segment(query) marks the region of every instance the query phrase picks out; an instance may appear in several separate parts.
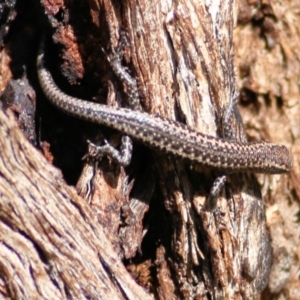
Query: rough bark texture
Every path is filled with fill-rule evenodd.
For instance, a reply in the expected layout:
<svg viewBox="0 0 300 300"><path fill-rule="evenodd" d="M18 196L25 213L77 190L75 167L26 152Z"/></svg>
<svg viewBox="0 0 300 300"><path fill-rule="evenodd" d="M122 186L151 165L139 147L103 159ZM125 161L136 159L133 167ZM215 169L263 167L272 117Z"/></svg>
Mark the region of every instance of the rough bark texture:
<svg viewBox="0 0 300 300"><path fill-rule="evenodd" d="M135 299L152 299L133 280L118 257L104 231L103 227L99 224L85 201L77 195L75 189L65 184L59 171L50 165L42 155L30 145L18 127L11 112L7 117L2 111L0 115L1 137L0 181L1 199L0 246L1 268L1 276L6 282L2 287L10 298L17 299L30 299L93 298L120 299L124 298Z"/></svg>
<svg viewBox="0 0 300 300"><path fill-rule="evenodd" d="M28 8L21 4L8 3L7 26L15 19L15 25L5 42L2 53L2 90L8 86L2 96L3 106L12 108L24 133L31 142L39 145L46 159L31 146L18 129L11 114L0 114L0 238L0 296L15 299L86 299L256 299L263 290L263 299L271 299L279 294L282 299L298 299L300 292L298 280L299 252L297 225L298 204L294 201L300 197L299 180L300 171L297 159L299 134L299 50L299 8L288 3L214 1L210 3L194 0L170 1L119 1L101 0L79 1L42 1L28 1ZM62 90L74 96L112 105L126 106L126 87L113 75L102 48L108 55L117 44L120 30L126 30L129 40L123 63L138 81L140 98L144 110L186 123L204 133L225 138L224 119L228 108L237 99L246 125L248 140L266 140L290 145L294 156L295 166L290 175L276 176L237 174L228 177L226 185L219 198L220 214L214 215L202 209L217 172L148 149L135 142L132 164L125 170L108 159L97 162L88 159L84 161L81 175L76 185L76 191L65 183L60 172L50 166L52 161L62 169L68 182L76 184L87 139L100 142L104 138L117 147L121 135L106 128L75 120L62 114L49 105L40 92L36 81L34 61L37 42L37 19L49 40L46 54L51 71ZM247 141L238 111L234 105L234 113L230 119L230 138ZM31 82L37 92L37 138L48 141L50 145L35 140L33 115L35 107L35 96L31 88ZM21 81L7 83L11 76ZM7 30L0 30L1 35L7 35Z"/></svg>
<svg viewBox="0 0 300 300"><path fill-rule="evenodd" d="M240 100L240 108L250 141L261 139L289 145L294 159L294 166L289 176L271 177L262 175L258 176L265 205L268 226L272 242L273 260L267 288L262 295L262 299L299 299L300 295L299 272L299 203L299 126L300 62L299 58L300 42L300 23L299 14L300 6L298 1L264 1L258 6L249 4L244 1L240 1L239 21L234 34L235 54L235 64L239 80Z"/></svg>

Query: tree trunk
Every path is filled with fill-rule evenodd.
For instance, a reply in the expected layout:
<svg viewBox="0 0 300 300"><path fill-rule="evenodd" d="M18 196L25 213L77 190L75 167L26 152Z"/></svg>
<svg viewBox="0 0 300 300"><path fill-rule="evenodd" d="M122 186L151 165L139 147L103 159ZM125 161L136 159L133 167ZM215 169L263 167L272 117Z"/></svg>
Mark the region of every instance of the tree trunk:
<svg viewBox="0 0 300 300"><path fill-rule="evenodd" d="M132 162L129 167L123 168L107 158L97 161L85 158L80 176L75 189L66 184L61 173L51 165L52 161L63 170L65 179L72 184L81 165L80 157L88 139L102 143L104 138L117 147L121 135L107 128L71 119L49 105L39 89L32 68L27 69L37 90L38 130L34 129L35 123L26 121L21 127L31 142L35 140L34 131L41 133L37 136L50 142L51 152L45 143L38 143L45 157L32 146L17 127L11 112L0 113L0 190L2 194L0 204L0 275L0 294L4 297L19 299L86 299L256 299L266 287L271 273L268 289L264 292L266 297L283 290L291 269L291 260L285 247L271 241L270 236L275 230L269 218L269 230L258 179L274 213L277 192L286 200L288 195L295 197L287 187L288 176L275 177L277 181L268 176L256 177L252 174L230 174L217 202L217 215L204 209L213 182L221 173L148 148L135 142ZM249 5L240 3L239 16L237 3L229 0L209 4L194 0L184 0L177 2L155 1L60 1L56 3L41 0L40 23L48 39L46 54L49 68L61 90L77 97L116 106L126 106L126 86L119 81L108 64L107 57L117 46L121 31L126 31L130 41L125 50L123 63L132 77L137 79L141 104L145 111L187 124L206 134L229 138L244 142L248 141L235 103L238 99L238 85L234 68L233 28L237 20L244 25L237 28L235 38L237 57L236 63L241 93L241 108L250 124L248 106L268 118L263 128L255 123L262 135L253 129L249 135L251 140L265 139L280 143L292 143L289 124L271 134L271 129L287 119L289 105L278 89L255 82L255 69L258 53L252 52L252 57L244 62L246 48L238 37L251 21L262 31L256 41L265 38L268 47L282 45L278 36L263 29L272 27L275 17L270 5L263 4L254 16ZM18 36L30 36L24 43L34 40L36 29L29 33L27 27ZM233 111L228 124L223 124L229 106ZM289 270L278 280L276 268ZM22 105L17 111L19 125L21 112L26 109ZM12 95L7 91L2 97L3 102ZM14 38L9 45L14 58ZM298 174L296 169L293 174L295 183ZM275 263L272 267L272 244ZM28 98L34 99L30 92L26 92ZM257 25L258 15L262 23ZM17 104L7 105L14 109ZM284 261L286 265L277 267ZM28 53L29 61L34 62Z"/></svg>

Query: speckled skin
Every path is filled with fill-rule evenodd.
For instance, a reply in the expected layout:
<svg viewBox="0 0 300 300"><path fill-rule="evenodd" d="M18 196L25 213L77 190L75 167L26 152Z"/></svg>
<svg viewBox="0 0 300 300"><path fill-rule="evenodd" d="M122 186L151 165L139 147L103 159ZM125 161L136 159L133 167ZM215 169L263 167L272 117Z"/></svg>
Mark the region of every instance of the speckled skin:
<svg viewBox="0 0 300 300"><path fill-rule="evenodd" d="M155 115L150 115L144 112L122 108L117 108L90 102L72 97L65 94L56 86L50 73L44 66L44 57L43 48L41 46L37 60L38 75L41 87L44 93L51 102L65 112L79 118L92 122L104 125L118 130L147 145L158 149L206 166L220 169L226 172L248 172L269 173L273 174L287 172L292 168L293 162L289 152L285 146L262 142L246 144L221 139L201 133L192 128L180 123Z"/></svg>

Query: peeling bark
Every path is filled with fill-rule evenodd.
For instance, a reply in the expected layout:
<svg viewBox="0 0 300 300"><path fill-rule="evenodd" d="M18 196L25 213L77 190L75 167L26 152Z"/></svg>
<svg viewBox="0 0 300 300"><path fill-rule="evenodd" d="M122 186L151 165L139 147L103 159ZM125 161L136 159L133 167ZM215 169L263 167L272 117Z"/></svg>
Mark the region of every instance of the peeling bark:
<svg viewBox="0 0 300 300"><path fill-rule="evenodd" d="M86 159L75 189L65 183L60 172L49 165L53 157L45 143L43 149L48 162L25 139L10 114L0 113L0 190L2 194L0 204L0 292L2 296L18 299L83 299L88 298L123 299L256 299L267 285L272 261L272 249L265 208L257 178L251 174L235 174L228 176L226 184L218 200L219 214L212 214L202 209L218 171L194 165L135 143L132 164L125 169L106 158L97 162ZM137 78L141 103L145 111L185 123L204 133L245 142L247 139L239 112L235 104L238 97L238 84L242 91L240 108L246 115L247 125L252 121L245 111L252 95L258 95L255 108L264 116L276 115L273 125L287 114L287 99L283 97L283 106L276 106L281 95L275 83L270 85L254 76L260 70L255 53L241 55L244 47L237 38L239 31L258 20L261 32L252 38L257 42L264 35L268 48L282 41L274 23L276 13L269 4L263 4L254 16L251 5L240 3L239 15L237 3L228 0L206 4L200 1L184 0L178 2L154 1L124 1L94 0L78 2L40 0L45 15L42 22L49 40L47 55L52 73L61 89L76 96L115 106L126 106L126 86L119 82L110 69L103 48L108 54L116 47L121 30L126 30L130 44L125 48L124 62L131 75ZM78 123L76 129L82 145L74 144L72 138L66 141L73 148L70 157L89 139L100 142L105 138L113 145L118 146L121 134L93 124ZM286 286L286 278L279 280L278 272L290 264L287 249L273 242L274 261L267 293L278 293ZM262 117L261 121L249 135L251 140L267 139L276 142L292 142L286 138L289 126L272 134ZM269 204L276 195L265 191L271 188L282 194L292 194L286 187L287 176L280 177L275 183L267 176L260 176L266 180L262 185ZM271 234L276 231L274 217L269 210L267 215ZM228 124L223 123L229 105L234 108ZM234 68L234 37L237 56L237 82ZM48 127L59 135L61 131L43 122L41 131ZM232 35L236 17L242 26ZM297 169L293 174L293 182L298 182ZM282 43L286 56L290 58L288 48ZM263 95L269 95L269 101L263 102ZM41 115L46 120L47 109Z"/></svg>

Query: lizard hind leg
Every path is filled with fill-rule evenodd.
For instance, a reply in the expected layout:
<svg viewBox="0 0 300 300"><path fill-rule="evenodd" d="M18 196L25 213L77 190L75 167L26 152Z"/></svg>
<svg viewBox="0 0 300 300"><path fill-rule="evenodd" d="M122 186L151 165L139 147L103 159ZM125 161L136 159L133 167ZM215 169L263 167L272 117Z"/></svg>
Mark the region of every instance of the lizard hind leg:
<svg viewBox="0 0 300 300"><path fill-rule="evenodd" d="M137 111L143 111L140 100L137 83L136 79L130 75L127 69L122 64L122 60L124 52L124 48L129 44L128 38L126 32L122 31L120 34L120 36L117 48L115 49L112 48L110 57L106 52L102 49L105 54L110 65L114 73L118 78L121 82L127 86L127 90L128 102L130 108Z"/></svg>
<svg viewBox="0 0 300 300"><path fill-rule="evenodd" d="M122 64L122 60L124 53L124 49L129 42L126 33L122 31L120 37L117 48L116 49L112 48L110 56L102 49L113 71L120 81L126 85L127 89L128 103L131 109L141 111L142 109L140 103L137 85L135 78L131 77L126 68ZM105 156L107 156L120 165L125 167L130 163L132 155L132 141L130 137L126 135L124 135L121 140L120 150L117 150L106 141L104 141L104 145L97 145L89 141L88 140L89 148L88 153L86 157L96 158L97 160L101 160Z"/></svg>
<svg viewBox="0 0 300 300"><path fill-rule="evenodd" d="M121 140L120 150L115 149L114 147L109 144L105 139L104 144L105 145L97 145L88 140L88 143L89 147L88 154L84 156L84 160L86 158L95 158L96 160L100 160L104 157L107 156L120 165L125 167L128 166L131 160L132 152L132 142L131 138L125 135L124 135Z"/></svg>

